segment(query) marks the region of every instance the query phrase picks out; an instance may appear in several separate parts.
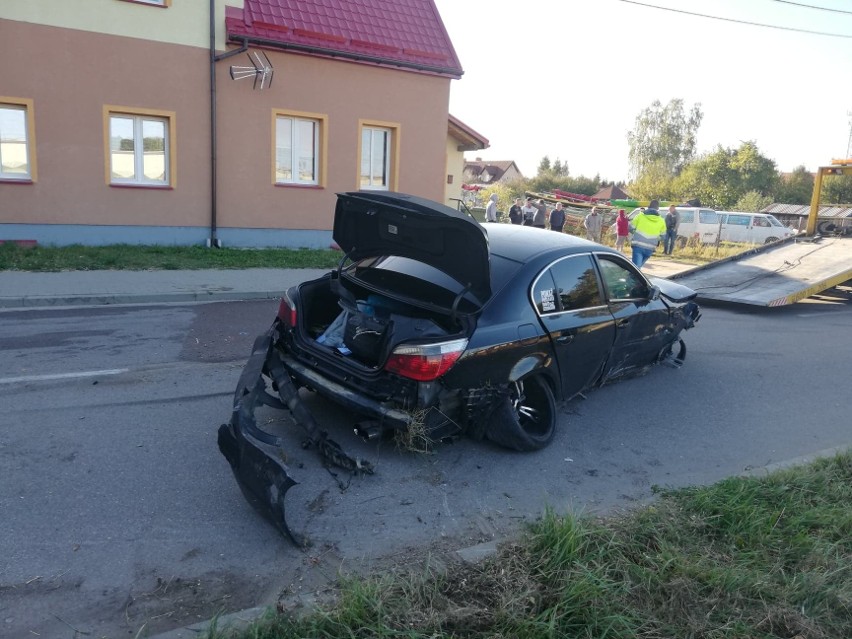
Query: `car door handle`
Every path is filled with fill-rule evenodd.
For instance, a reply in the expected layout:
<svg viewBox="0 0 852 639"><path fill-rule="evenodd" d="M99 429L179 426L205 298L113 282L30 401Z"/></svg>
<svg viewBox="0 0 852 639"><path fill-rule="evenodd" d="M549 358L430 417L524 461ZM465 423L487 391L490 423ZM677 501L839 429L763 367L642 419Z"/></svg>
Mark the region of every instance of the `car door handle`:
<svg viewBox="0 0 852 639"><path fill-rule="evenodd" d="M563 335L556 339L556 342L560 344L567 344L571 343L574 339L574 335L573 334L571 335Z"/></svg>
<svg viewBox="0 0 852 639"><path fill-rule="evenodd" d="M619 328L623 328L627 326L630 322L630 320L628 319L621 319L616 321L616 327Z"/></svg>

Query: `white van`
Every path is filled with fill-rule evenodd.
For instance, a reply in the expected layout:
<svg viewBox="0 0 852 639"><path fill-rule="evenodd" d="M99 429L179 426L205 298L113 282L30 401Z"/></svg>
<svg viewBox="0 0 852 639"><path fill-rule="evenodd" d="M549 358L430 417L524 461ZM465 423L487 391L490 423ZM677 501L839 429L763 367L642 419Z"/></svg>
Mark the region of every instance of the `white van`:
<svg viewBox="0 0 852 639"><path fill-rule="evenodd" d="M721 239L725 241L761 244L773 242L794 235L794 231L786 227L772 215L760 213L719 211L721 226Z"/></svg>
<svg viewBox="0 0 852 639"><path fill-rule="evenodd" d="M787 228L772 215L760 213L717 211L712 209L696 207L676 207L680 217L680 223L678 229L678 243L681 247L691 240L705 244L714 244L718 239L722 241L761 244L776 241L794 235L795 231ZM660 214L664 217L667 211L661 209Z"/></svg>
<svg viewBox="0 0 852 639"><path fill-rule="evenodd" d="M690 240L699 241L705 244L711 244L716 242L720 229L720 216L715 210L706 208L692 207L676 207L680 218L678 230L678 242L680 246ZM664 217L668 210L659 212Z"/></svg>

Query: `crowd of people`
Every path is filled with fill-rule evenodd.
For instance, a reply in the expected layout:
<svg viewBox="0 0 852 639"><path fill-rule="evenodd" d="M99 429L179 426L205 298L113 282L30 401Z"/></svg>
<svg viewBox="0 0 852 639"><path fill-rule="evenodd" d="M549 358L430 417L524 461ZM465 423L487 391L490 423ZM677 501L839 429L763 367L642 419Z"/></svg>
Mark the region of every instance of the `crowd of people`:
<svg viewBox="0 0 852 639"><path fill-rule="evenodd" d="M680 218L675 205L670 206L664 218L659 214L659 200L651 200L647 208L641 209L632 220L628 218L624 209L620 209L611 228L615 236L615 249L624 252L627 239L631 238L632 261L636 266L641 267L661 243L665 254L671 255L674 249ZM549 211L546 200L526 196L526 200L517 197L508 212L510 223L563 232L566 219L566 212L562 202L558 202ZM587 239L601 244L604 225L604 216L597 207L593 206L582 222ZM497 222L497 195L492 193L486 206L485 218L487 222Z"/></svg>
<svg viewBox="0 0 852 639"><path fill-rule="evenodd" d="M509 211L509 219L512 224L522 225L562 232L565 224L565 212L563 204L559 202L549 212L545 200L541 199L536 200L528 196L524 202L521 198L516 198ZM486 210L486 220L491 221L488 216Z"/></svg>

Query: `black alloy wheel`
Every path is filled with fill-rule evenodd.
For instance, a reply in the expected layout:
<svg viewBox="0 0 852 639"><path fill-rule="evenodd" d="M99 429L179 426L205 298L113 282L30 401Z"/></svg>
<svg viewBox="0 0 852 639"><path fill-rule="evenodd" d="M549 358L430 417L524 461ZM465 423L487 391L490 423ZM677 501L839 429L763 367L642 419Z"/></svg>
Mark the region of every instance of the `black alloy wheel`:
<svg viewBox="0 0 852 639"><path fill-rule="evenodd" d="M557 414L555 398L549 384L542 375L534 375L510 384L508 397L493 413L491 423L487 426L486 436L492 441L505 447L520 451L532 451L544 448L551 442L555 434Z"/></svg>

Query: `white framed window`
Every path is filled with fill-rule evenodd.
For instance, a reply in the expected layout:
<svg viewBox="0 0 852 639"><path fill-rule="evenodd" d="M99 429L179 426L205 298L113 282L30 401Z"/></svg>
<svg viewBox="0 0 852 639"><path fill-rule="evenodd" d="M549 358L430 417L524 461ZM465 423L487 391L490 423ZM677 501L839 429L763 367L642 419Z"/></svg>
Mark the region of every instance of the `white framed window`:
<svg viewBox="0 0 852 639"><path fill-rule="evenodd" d="M0 97L0 180L16 180L35 181L36 174L35 165L35 140L33 118L33 101L26 99Z"/></svg>
<svg viewBox="0 0 852 639"><path fill-rule="evenodd" d="M391 157L393 130L391 128L366 125L362 125L361 134L360 189L389 190L391 182Z"/></svg>
<svg viewBox="0 0 852 639"><path fill-rule="evenodd" d="M278 113L275 118L275 150L274 183L282 184L320 185L320 135L322 122L318 119Z"/></svg>
<svg viewBox="0 0 852 639"><path fill-rule="evenodd" d="M105 107L105 120L107 155L107 184L123 186L175 186L174 163L175 147L174 120L174 113L146 110L135 110L112 107Z"/></svg>

